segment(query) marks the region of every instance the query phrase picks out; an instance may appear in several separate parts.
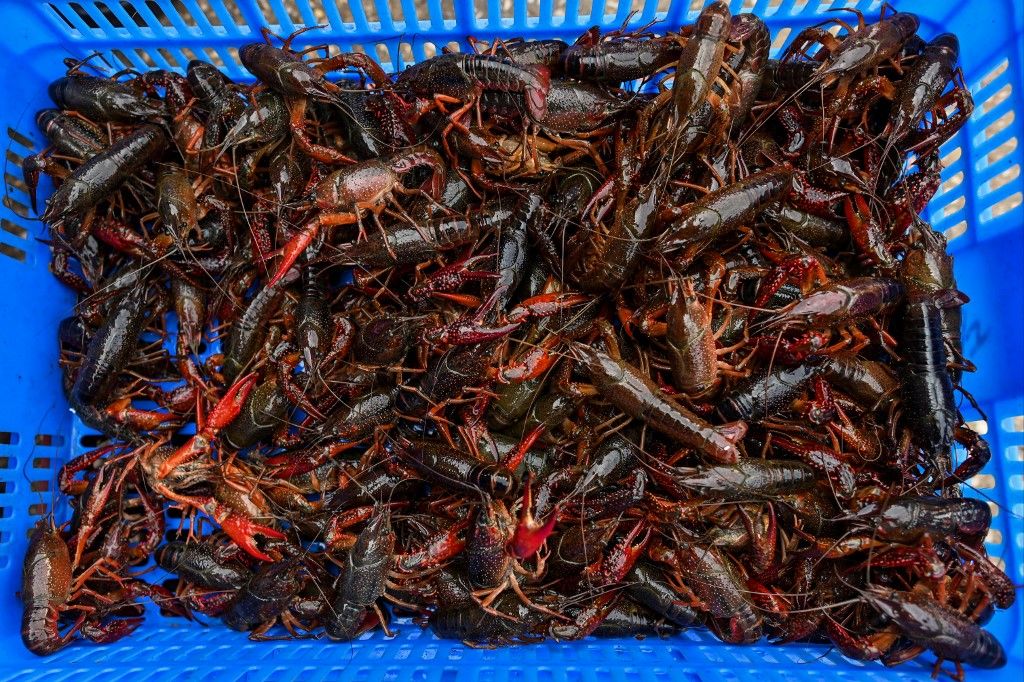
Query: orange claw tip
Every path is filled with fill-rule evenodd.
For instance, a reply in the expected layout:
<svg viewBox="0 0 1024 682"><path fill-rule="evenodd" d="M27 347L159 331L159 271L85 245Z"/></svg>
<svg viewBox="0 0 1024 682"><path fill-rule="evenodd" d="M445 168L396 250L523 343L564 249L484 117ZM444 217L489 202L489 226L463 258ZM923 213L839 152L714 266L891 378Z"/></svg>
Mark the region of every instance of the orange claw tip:
<svg viewBox="0 0 1024 682"><path fill-rule="evenodd" d="M112 416L116 416L131 405L131 399L126 397L115 400L112 402L105 408L106 412Z"/></svg>
<svg viewBox="0 0 1024 682"><path fill-rule="evenodd" d="M577 300L584 301L589 300L589 296L582 294L558 292L549 292L539 294L526 298L519 304L525 307L529 307L541 304L553 303L557 303L561 301L570 301Z"/></svg>
<svg viewBox="0 0 1024 682"><path fill-rule="evenodd" d="M268 282L267 286L271 287L277 284L284 276L291 267L292 263L282 263L282 264Z"/></svg>
<svg viewBox="0 0 1024 682"><path fill-rule="evenodd" d="M583 294L558 292L552 292L531 297L522 301L509 312L509 319L518 320L524 320L530 317L544 317L553 315L567 308L591 301L591 297Z"/></svg>
<svg viewBox="0 0 1024 682"><path fill-rule="evenodd" d="M850 197L846 197L843 202L845 218L854 226L859 226L865 221L865 217L870 218L870 208L864 196L860 194L854 194L852 202Z"/></svg>
<svg viewBox="0 0 1024 682"><path fill-rule="evenodd" d="M546 425L542 423L532 429L530 433L525 436L517 446L501 461L500 466L511 471L513 471L518 468L526 454L533 446L546 429ZM524 497L524 504L527 502Z"/></svg>
<svg viewBox="0 0 1024 682"><path fill-rule="evenodd" d="M446 292L432 292L431 296L444 299L468 307L478 307L481 303L480 298L470 294L465 294Z"/></svg>
<svg viewBox="0 0 1024 682"><path fill-rule="evenodd" d="M157 473L158 478L166 478L175 469L179 466L198 457L203 452L205 439L201 439L194 435L183 445L163 461Z"/></svg>
<svg viewBox="0 0 1024 682"><path fill-rule="evenodd" d="M282 532L272 528L263 526L256 526L257 532L269 538L276 539L286 539L286 535Z"/></svg>
<svg viewBox="0 0 1024 682"><path fill-rule="evenodd" d="M161 465L157 473L159 478L165 478L177 467L198 457L209 450L211 441L217 432L232 422L241 410L249 393L254 386L258 375L254 372L238 380L224 395L209 415L203 428L167 458Z"/></svg>
<svg viewBox="0 0 1024 682"><path fill-rule="evenodd" d="M560 506L556 505L547 519L543 524L537 525L528 511L524 511L512 539L510 548L514 556L519 559L527 559L539 550L553 531L560 512Z"/></svg>
<svg viewBox="0 0 1024 682"><path fill-rule="evenodd" d="M219 401L207 419L206 429L215 431L223 428L232 422L242 409L249 394L255 386L259 373L253 372L237 380Z"/></svg>
<svg viewBox="0 0 1024 682"><path fill-rule="evenodd" d="M286 535L272 528L256 524L242 516L230 515L220 521L221 529L242 549L255 558L267 562L271 562L275 560L259 549L255 542L254 535L259 534L269 538L278 539L286 539Z"/></svg>
<svg viewBox="0 0 1024 682"><path fill-rule="evenodd" d="M319 223L313 221L288 242L282 250L281 255L282 260L277 270L266 286L270 287L276 285L287 273L295 263L299 256L313 241L319 232Z"/></svg>
<svg viewBox="0 0 1024 682"><path fill-rule="evenodd" d="M616 548L610 565L605 567L609 574L609 584L621 582L629 572L643 553L651 537L652 529L641 520L635 525ZM646 531L640 540L636 541L641 531L646 527Z"/></svg>
<svg viewBox="0 0 1024 682"><path fill-rule="evenodd" d="M716 429L725 439L732 443L736 443L742 440L747 433L748 427L746 423L740 420L720 425Z"/></svg>

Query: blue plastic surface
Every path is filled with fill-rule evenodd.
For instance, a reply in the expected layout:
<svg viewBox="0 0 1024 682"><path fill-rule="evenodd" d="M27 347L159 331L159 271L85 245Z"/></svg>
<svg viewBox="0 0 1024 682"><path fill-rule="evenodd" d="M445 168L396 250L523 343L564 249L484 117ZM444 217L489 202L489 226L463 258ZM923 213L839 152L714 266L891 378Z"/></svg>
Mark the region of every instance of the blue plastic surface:
<svg viewBox="0 0 1024 682"><path fill-rule="evenodd" d="M399 624L400 636L388 641L378 632L351 644L303 641L254 644L215 623L210 628L159 617L151 607L145 625L133 636L113 646L74 645L52 657L40 660L22 649L17 630L21 608L16 598L27 531L52 505L55 474L62 462L87 448L89 431L72 419L60 390L55 329L74 301L49 273L44 229L29 210L19 162L43 144L33 121L36 110L50 105L45 85L63 72L62 59L102 51L112 68L181 68L195 56L219 63L232 77L244 78L235 47L257 39L260 25L286 35L300 25L328 24L297 39L295 45L328 43L345 52L359 46L398 69L453 44L466 49L466 37L574 37L590 26L620 27L633 10L632 25L658 18L675 27L694 18L703 0L514 0L362 0L348 3L343 0L103 0L0 0L0 130L7 136L4 198L0 213L0 669L0 679L39 680L256 679L346 679L403 682L676 682L820 679L926 679L930 670L916 662L890 670L854 662L821 646L725 646L701 631L666 640L613 640L482 650L439 639L411 624ZM943 148L944 184L928 209L930 222L949 236L960 286L973 300L964 310L964 350L980 369L964 381L990 419L974 426L986 431L994 456L986 470L972 482L977 494L991 500L995 517L987 545L1017 584L1024 583L1024 217L1021 177L1024 97L1024 0L897 0L898 9L919 14L924 37L951 30L961 38L963 72L977 104L973 119ZM765 18L776 38L776 53L797 30L835 16L828 7L851 6L877 17L880 1L732 0L732 11L753 11ZM1006 647L1011 661L1002 671L968 671L971 680L1021 680L1024 645L1021 598L1013 610L998 614L989 627Z"/></svg>

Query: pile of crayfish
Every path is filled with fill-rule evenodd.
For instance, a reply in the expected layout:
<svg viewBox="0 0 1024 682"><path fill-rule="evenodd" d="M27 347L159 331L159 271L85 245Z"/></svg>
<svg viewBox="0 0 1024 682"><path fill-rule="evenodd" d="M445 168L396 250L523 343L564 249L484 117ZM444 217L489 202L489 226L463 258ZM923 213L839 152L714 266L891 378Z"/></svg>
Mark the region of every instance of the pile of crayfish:
<svg viewBox="0 0 1024 682"><path fill-rule="evenodd" d="M65 392L76 417L107 439L64 465L57 482L71 521L37 523L25 561L22 636L33 653L51 654L75 639L114 642L141 625L146 597L165 614L196 620L215 618L257 640L271 632L347 641L404 614L442 636L486 646L598 635L665 635L702 626L727 643L827 641L848 656L894 664L928 651L959 666L999 667L1006 655L983 623L1015 600L1015 587L984 549L991 507L961 493L991 454L962 416L961 305L945 240L918 216L940 184L939 148L969 118L973 103L958 74L958 39L947 33L925 42L911 13L839 19L801 31L777 61L765 23L716 1L680 30L589 31L571 45L558 40L472 42L472 53L443 53L393 75L364 54L296 48L268 33L238 53L256 84L234 83L212 64L193 60L186 71L89 75L93 62L75 63L48 91L56 105L37 116L51 147L23 164L32 191L43 173L57 186L44 207L54 274L80 296L58 331Z"/></svg>

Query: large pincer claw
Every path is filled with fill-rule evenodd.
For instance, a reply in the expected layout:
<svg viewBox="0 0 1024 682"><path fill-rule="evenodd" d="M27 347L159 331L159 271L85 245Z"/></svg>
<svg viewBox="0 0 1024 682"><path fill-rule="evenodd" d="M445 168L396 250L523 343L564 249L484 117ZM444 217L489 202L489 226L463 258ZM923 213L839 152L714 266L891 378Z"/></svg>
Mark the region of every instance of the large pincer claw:
<svg viewBox="0 0 1024 682"><path fill-rule="evenodd" d="M177 467L210 452L213 441L221 430L230 424L239 414L249 394L254 387L257 379L257 373L250 373L236 382L225 394L210 413L206 421L195 435L179 448L162 463L158 472L158 478L165 478Z"/></svg>
<svg viewBox="0 0 1024 682"><path fill-rule="evenodd" d="M532 472L527 477L518 524L510 544L510 549L513 555L519 559L527 559L539 550L553 531L559 515L560 507L556 506L549 515L547 520L542 523L534 519L532 512Z"/></svg>
<svg viewBox="0 0 1024 682"><path fill-rule="evenodd" d="M231 512L224 513L215 503L208 505L207 511L220 525L222 530L230 537L232 541L252 557L265 562L273 562L273 558L261 550L256 544L255 535L259 534L267 538L283 540L287 537L278 530L258 524L239 514Z"/></svg>

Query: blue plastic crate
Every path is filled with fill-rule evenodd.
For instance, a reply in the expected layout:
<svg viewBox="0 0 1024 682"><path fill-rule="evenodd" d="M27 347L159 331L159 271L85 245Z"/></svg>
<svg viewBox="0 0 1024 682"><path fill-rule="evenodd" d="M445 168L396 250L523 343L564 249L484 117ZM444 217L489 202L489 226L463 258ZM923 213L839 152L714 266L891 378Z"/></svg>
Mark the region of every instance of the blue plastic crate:
<svg viewBox="0 0 1024 682"><path fill-rule="evenodd" d="M574 37L592 25L617 28L635 11L630 23L643 24L658 17L675 26L693 19L705 0L407 0L345 2L329 0L51 0L0 0L0 26L7 32L0 44L0 129L6 133L5 190L0 215L0 609L0 679L39 680L252 679L346 679L403 682L675 682L820 679L926 679L929 670L916 662L890 670L849 660L823 646L726 646L700 631L665 640L609 640L485 650L439 639L407 622L393 641L375 633L350 644L308 641L255 644L215 623L210 629L148 613L145 625L130 638L112 646L74 645L45 660L24 651L17 632L21 606L16 599L28 529L52 505L55 474L62 462L88 448L90 432L72 418L60 391L55 328L74 300L48 273L44 229L29 210L19 162L44 144L33 122L36 110L50 105L45 85L63 72L62 59L101 51L112 68L181 68L196 56L219 64L234 78L248 77L237 63L237 46L257 39L260 25L286 35L300 25L329 25L299 37L296 45L330 43L345 52L359 46L396 69L450 46L466 47L466 37ZM977 103L974 118L942 149L944 184L928 209L930 222L949 237L959 285L973 300L964 310L964 348L980 369L964 380L991 420L974 424L989 440L995 457L971 485L993 505L994 521L986 546L1018 585L1024 582L1024 219L1021 176L1024 100L1024 0L898 0L899 9L920 14L924 37L951 30L961 38L963 71ZM787 0L732 0L732 11L755 11L770 24L776 53L796 31L835 15L826 9L849 5L877 17L879 1ZM972 680L1021 680L1024 657L1022 598L1013 610L998 614L989 627L1006 647L1011 661L1001 672L969 671Z"/></svg>

